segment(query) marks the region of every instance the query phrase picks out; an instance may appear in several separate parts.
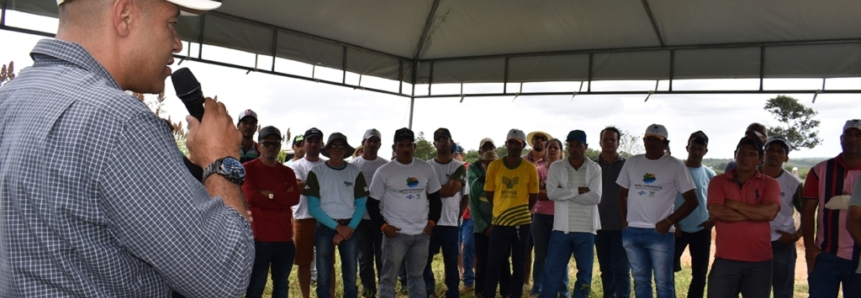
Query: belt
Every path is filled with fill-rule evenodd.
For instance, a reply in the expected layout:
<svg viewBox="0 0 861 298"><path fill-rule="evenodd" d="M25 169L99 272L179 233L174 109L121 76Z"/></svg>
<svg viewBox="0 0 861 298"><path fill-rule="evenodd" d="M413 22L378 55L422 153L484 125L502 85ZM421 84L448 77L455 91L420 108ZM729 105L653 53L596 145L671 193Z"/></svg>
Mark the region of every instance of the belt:
<svg viewBox="0 0 861 298"><path fill-rule="evenodd" d="M351 221L351 219L335 219L336 222L340 225L348 226Z"/></svg>

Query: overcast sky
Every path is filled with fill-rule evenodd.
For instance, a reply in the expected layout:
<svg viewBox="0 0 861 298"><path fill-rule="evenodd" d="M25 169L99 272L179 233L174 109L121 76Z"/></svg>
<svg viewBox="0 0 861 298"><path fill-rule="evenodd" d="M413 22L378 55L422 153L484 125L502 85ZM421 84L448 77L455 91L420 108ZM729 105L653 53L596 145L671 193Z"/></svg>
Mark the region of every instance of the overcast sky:
<svg viewBox="0 0 861 298"><path fill-rule="evenodd" d="M708 158L730 158L738 140L749 123L780 124L762 108L768 99L777 94L754 94L750 95L653 95L644 103L646 95L618 96L544 96L468 97L461 103L459 97L449 98L416 99L413 125L414 131L431 135L436 128L445 127L450 129L454 139L467 149L476 149L481 138L488 137L500 143L509 129L518 128L526 131L543 130L560 139L573 129L581 129L587 133L590 148L598 149L598 133L605 126L611 125L641 136L649 124L656 123L666 125L675 157L685 158L684 143L690 133L702 129L710 138ZM202 85L205 95L218 97L234 117L245 108L258 112L260 125L273 125L284 131L289 127L294 135L315 125L326 134L338 131L348 136L351 145L357 146L365 129L377 127L383 134L382 156L390 156L392 135L396 129L408 126L410 100L407 98L254 72L246 75L245 71L186 61L180 67L190 67ZM790 157L833 157L841 151L839 138L845 120L861 118L858 94L824 94L817 97L816 103L811 103L813 94L796 94L802 103L817 110L823 144L813 149L791 152ZM15 61L17 71L33 63L28 53L41 37L0 30L0 64ZM675 81L674 88L742 89L758 87L758 80ZM27 16L10 10L7 24L51 32L56 31L56 19ZM821 87L821 80L766 80L766 89L817 89ZM595 82L592 90L646 90L655 88L653 82ZM168 81L165 113L175 120L184 118L187 113ZM249 56L205 48L204 58L246 64ZM560 83L526 84L524 91L574 90L580 82ZM827 80L827 89L858 89L861 78ZM470 86L467 91L475 90L501 92L501 83ZM437 86L433 92L459 93L459 86ZM297 66L294 70L310 77L310 66ZM334 76L340 79L340 73L326 73L318 69L316 74ZM358 81L358 76L349 76L348 81ZM230 57L237 57L242 61L231 61Z"/></svg>

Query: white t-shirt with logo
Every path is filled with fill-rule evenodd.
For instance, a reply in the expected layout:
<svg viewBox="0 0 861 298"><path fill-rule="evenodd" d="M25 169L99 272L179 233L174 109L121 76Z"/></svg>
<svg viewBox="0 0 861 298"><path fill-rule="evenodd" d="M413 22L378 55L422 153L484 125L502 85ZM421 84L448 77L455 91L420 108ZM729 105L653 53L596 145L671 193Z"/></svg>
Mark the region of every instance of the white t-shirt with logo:
<svg viewBox="0 0 861 298"><path fill-rule="evenodd" d="M307 175L314 166L325 163L326 159L320 157L318 161L314 162L310 162L305 158L295 161L290 167L294 172L297 179L304 181L307 179ZM309 211L307 199L306 195L300 195L300 200L298 204L291 207L293 211L293 219L306 219L313 218Z"/></svg>
<svg viewBox="0 0 861 298"><path fill-rule="evenodd" d="M461 190L451 197L441 197L442 205L441 216L437 225L442 226L459 226L460 212L460 201L463 196L469 195L469 192L466 181L466 169L463 162L453 159L449 162L444 164L438 162L434 159L427 161L434 169L441 184L447 183L451 179L458 181L462 184Z"/></svg>
<svg viewBox="0 0 861 298"><path fill-rule="evenodd" d="M373 160L365 160L362 156L358 156L350 161L350 163L358 167L361 171L364 176L366 183L370 184L374 174L378 168L385 164L390 162L384 158L378 157ZM362 218L366 220L370 220L367 210Z"/></svg>
<svg viewBox="0 0 861 298"><path fill-rule="evenodd" d="M349 163L345 163L342 168L334 168L325 163L313 167L308 176L303 194L317 196L320 200L320 208L333 219L352 219L357 207L355 201L360 198L366 197L369 190L364 177L358 167Z"/></svg>
<svg viewBox="0 0 861 298"><path fill-rule="evenodd" d="M371 181L370 193L372 198L380 200L381 213L387 223L401 229L399 232L408 235L416 235L421 234L428 221L429 206L428 193L433 193L439 191L441 187L436 172L428 163L414 158L410 164L402 164L394 160L378 168Z"/></svg>
<svg viewBox="0 0 861 298"><path fill-rule="evenodd" d="M696 188L692 178L686 166L682 161L670 156L664 156L656 160L647 159L644 155L635 155L626 161L616 182L620 186L628 189L627 204L627 221L629 227L642 228L654 228L656 223L663 220L673 212L676 193L684 193ZM671 226L670 231L675 231Z"/></svg>

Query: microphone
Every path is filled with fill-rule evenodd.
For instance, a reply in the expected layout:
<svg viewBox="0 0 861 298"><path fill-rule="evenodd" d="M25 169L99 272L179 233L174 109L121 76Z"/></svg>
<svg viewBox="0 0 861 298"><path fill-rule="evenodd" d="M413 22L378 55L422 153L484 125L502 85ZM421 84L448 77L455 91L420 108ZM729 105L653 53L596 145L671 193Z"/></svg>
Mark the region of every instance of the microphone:
<svg viewBox="0 0 861 298"><path fill-rule="evenodd" d="M185 105L190 115L201 121L204 114L204 99L199 82L188 68L182 68L172 73L171 78L177 95Z"/></svg>

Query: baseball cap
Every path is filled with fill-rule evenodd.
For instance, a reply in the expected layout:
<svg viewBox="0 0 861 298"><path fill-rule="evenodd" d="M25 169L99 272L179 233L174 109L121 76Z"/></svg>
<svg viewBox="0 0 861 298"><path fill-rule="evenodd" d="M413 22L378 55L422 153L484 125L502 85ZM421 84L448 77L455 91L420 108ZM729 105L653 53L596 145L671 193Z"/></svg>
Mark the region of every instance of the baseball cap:
<svg viewBox="0 0 861 298"><path fill-rule="evenodd" d="M303 142L304 142L304 136L300 134L294 137L292 143L294 146L299 144Z"/></svg>
<svg viewBox="0 0 861 298"><path fill-rule="evenodd" d="M304 139L307 139L312 137L313 136L319 137L322 141L323 136L323 132L318 129L319 128L313 127L309 129L304 133Z"/></svg>
<svg viewBox="0 0 861 298"><path fill-rule="evenodd" d="M766 142L764 146L764 147L768 147L769 144L776 142L782 143L785 146L787 155L792 149L792 147L790 144L788 140L783 137L779 136L774 136L776 137L770 137Z"/></svg>
<svg viewBox="0 0 861 298"><path fill-rule="evenodd" d="M329 154L328 150L335 140L342 140L347 148L345 148L345 153L346 151L345 157L350 155L355 152L356 149L354 147L350 146L345 135L339 132L331 133L326 143L326 146L321 150L321 154L328 158Z"/></svg>
<svg viewBox="0 0 861 298"><path fill-rule="evenodd" d="M491 140L493 139L488 138L484 138L482 139L481 139L479 148L485 147L483 146L488 142L495 146L495 143Z"/></svg>
<svg viewBox="0 0 861 298"><path fill-rule="evenodd" d="M237 118L237 123L242 122L240 121L247 117L251 117L255 119L256 120L258 120L257 113L250 109L249 109L242 111Z"/></svg>
<svg viewBox="0 0 861 298"><path fill-rule="evenodd" d="M182 15L187 16L194 16L202 14L208 11L216 9L220 7L222 3L214 1L208 0L164 0L179 6ZM61 5L68 0L57 0L57 6Z"/></svg>
<svg viewBox="0 0 861 298"><path fill-rule="evenodd" d="M846 121L845 126L844 124L843 131L845 132L847 130L852 128L861 130L861 120L857 119L852 119L854 120L850 120Z"/></svg>
<svg viewBox="0 0 861 298"><path fill-rule="evenodd" d="M568 133L566 140L567 142L574 141L578 141L583 144L587 144L587 137L585 132L581 130L573 130Z"/></svg>
<svg viewBox="0 0 861 298"><path fill-rule="evenodd" d="M453 138L452 137L449 130L445 128L438 128L434 133L434 141L441 137L446 137L449 139Z"/></svg>
<svg viewBox="0 0 861 298"><path fill-rule="evenodd" d="M526 137L525 133L521 130L514 128L508 132L506 139L506 141L513 139L515 139L521 142L525 142L526 138Z"/></svg>
<svg viewBox="0 0 861 298"><path fill-rule="evenodd" d="M662 140L666 140L668 136L668 132L666 128L662 125L658 124L651 124L646 130L644 137L652 136L657 137Z"/></svg>
<svg viewBox="0 0 861 298"><path fill-rule="evenodd" d="M545 137L547 141L554 138L548 133L541 131L534 131L532 132L531 132L527 135L525 140L526 140L530 147L533 147L532 140L533 139L535 135L541 135Z"/></svg>
<svg viewBox="0 0 861 298"><path fill-rule="evenodd" d="M377 129L373 128L367 130L366 131L363 136L363 141L368 139L372 137L376 137L381 138L381 134Z"/></svg>
<svg viewBox="0 0 861 298"><path fill-rule="evenodd" d="M398 142L401 139L406 138L413 142L415 141L415 137L413 131L408 128L404 127L395 131L394 138L394 142Z"/></svg>
<svg viewBox="0 0 861 298"><path fill-rule="evenodd" d="M762 157L764 152L763 147L762 141L758 138L754 136L752 136L746 135L745 137L741 138L736 148L736 152L743 145L747 144L748 145L753 145L758 151L760 157Z"/></svg>
<svg viewBox="0 0 861 298"><path fill-rule="evenodd" d="M263 141L264 138L271 135L275 135L276 136L281 140L282 138L280 130L279 130L273 126L267 126L262 128L258 134L258 141Z"/></svg>
<svg viewBox="0 0 861 298"><path fill-rule="evenodd" d="M709 140L708 136L703 132L701 131L696 131L689 136L688 143L692 142L690 141L695 141L700 142L708 146Z"/></svg>

